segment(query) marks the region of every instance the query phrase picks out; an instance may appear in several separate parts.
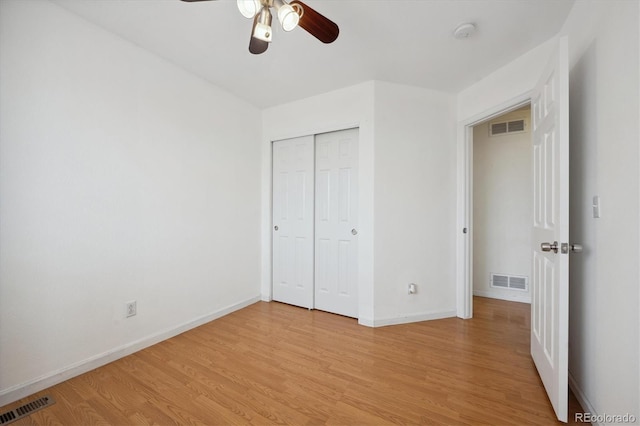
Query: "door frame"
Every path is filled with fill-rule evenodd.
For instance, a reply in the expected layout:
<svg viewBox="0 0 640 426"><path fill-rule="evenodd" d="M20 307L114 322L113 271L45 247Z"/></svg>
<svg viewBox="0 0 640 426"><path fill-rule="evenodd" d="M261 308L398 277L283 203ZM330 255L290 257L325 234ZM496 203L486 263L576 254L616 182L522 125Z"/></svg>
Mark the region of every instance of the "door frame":
<svg viewBox="0 0 640 426"><path fill-rule="evenodd" d="M497 117L520 108L532 102L532 89L507 101L494 106L468 119L458 122L457 129L457 211L456 244L456 311L459 318L468 319L473 317L473 239L471 238L473 230L473 127Z"/></svg>

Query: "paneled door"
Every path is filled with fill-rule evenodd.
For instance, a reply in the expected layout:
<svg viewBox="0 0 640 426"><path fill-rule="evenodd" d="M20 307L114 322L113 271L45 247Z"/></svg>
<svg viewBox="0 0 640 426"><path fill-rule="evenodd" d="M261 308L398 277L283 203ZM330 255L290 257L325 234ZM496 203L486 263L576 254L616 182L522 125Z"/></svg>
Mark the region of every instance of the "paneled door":
<svg viewBox="0 0 640 426"><path fill-rule="evenodd" d="M559 420L566 423L568 411L568 253L573 249L569 242L569 187L568 70L568 50L566 38L561 38L558 47L534 91L532 98L533 139L534 211L532 258L531 354L552 405Z"/></svg>
<svg viewBox="0 0 640 426"><path fill-rule="evenodd" d="M273 264L273 300L308 308L313 308L314 264L314 136L303 137L273 142L273 211L272 246Z"/></svg>
<svg viewBox="0 0 640 426"><path fill-rule="evenodd" d="M358 317L358 290L357 285L358 229L357 225L358 205L358 146L359 132L357 128L316 135L316 167L315 260L315 308L351 317Z"/></svg>

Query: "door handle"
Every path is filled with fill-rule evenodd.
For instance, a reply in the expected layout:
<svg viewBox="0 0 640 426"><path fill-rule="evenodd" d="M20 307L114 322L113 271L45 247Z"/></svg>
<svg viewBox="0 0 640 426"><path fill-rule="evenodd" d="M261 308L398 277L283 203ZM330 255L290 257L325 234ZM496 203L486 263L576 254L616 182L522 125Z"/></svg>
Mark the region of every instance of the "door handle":
<svg viewBox="0 0 640 426"><path fill-rule="evenodd" d="M576 253L580 253L584 250L581 244L576 244L562 243L560 246L561 253L566 254L570 251ZM552 243L544 242L546 243L541 243L541 250L545 252L552 252L557 253L559 248L557 243L559 242L555 241Z"/></svg>
<svg viewBox="0 0 640 426"><path fill-rule="evenodd" d="M276 224L276 226L274 226L274 230L277 231L279 230L279 228Z"/></svg>
<svg viewBox="0 0 640 426"><path fill-rule="evenodd" d="M358 234L358 232L354 227L351 231L352 235L354 235L354 236Z"/></svg>

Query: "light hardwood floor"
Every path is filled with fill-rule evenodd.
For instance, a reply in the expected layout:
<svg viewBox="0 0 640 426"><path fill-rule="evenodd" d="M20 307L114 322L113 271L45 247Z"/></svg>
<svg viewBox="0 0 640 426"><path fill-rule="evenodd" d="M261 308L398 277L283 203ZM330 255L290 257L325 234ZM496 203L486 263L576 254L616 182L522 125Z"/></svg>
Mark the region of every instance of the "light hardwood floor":
<svg viewBox="0 0 640 426"><path fill-rule="evenodd" d="M475 297L475 316L472 320L448 319L371 329L357 324L355 320L319 311L311 311L282 304L260 302L149 348L2 408L0 413L21 405L37 396L51 394L57 403L15 423L26 425L71 425L196 424L219 425L246 424L430 424L465 425L556 424L555 416L529 354L529 305ZM572 395L570 406L570 422L581 409Z"/></svg>

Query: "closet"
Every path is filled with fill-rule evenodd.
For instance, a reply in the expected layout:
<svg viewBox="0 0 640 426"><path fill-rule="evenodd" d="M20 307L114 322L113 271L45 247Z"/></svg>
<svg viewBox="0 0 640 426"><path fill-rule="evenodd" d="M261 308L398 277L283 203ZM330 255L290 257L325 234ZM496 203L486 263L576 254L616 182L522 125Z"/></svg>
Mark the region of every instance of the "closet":
<svg viewBox="0 0 640 426"><path fill-rule="evenodd" d="M272 241L273 300L311 309L318 309L351 317L358 317L357 209L358 193L358 128L277 141L273 142Z"/></svg>

